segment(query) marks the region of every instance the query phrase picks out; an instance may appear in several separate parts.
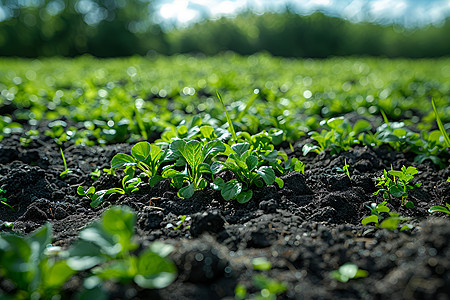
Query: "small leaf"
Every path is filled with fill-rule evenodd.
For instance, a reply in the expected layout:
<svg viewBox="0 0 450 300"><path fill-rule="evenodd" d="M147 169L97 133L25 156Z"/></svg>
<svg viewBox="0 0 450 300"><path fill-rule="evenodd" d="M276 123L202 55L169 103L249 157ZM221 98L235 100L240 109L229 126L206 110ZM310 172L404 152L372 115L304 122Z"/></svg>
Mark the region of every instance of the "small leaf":
<svg viewBox="0 0 450 300"><path fill-rule="evenodd" d="M403 190L396 186L393 186L389 189L389 193L395 197L402 197L403 193L404 194Z"/></svg>
<svg viewBox="0 0 450 300"><path fill-rule="evenodd" d="M119 153L115 155L111 161L111 167L112 169L116 169L128 166L134 165L136 164L135 159L131 156L123 153Z"/></svg>
<svg viewBox="0 0 450 300"><path fill-rule="evenodd" d="M223 187L225 183L223 179L221 178L216 178L211 185L211 187L215 190L221 190Z"/></svg>
<svg viewBox="0 0 450 300"><path fill-rule="evenodd" d="M193 196L195 191L195 187L194 183L192 183L187 186L180 189L178 193L178 196L182 195L181 196L183 197L179 197L183 199L188 199L192 197Z"/></svg>
<svg viewBox="0 0 450 300"><path fill-rule="evenodd" d="M230 200L234 198L239 194L241 193L242 189L242 183L241 183L236 180L230 180L230 181L224 184L222 189L221 192L222 197L226 200Z"/></svg>
<svg viewBox="0 0 450 300"><path fill-rule="evenodd" d="M432 206L428 211L431 213L436 212L440 212L448 214L450 214L450 207L446 207L448 208L441 206Z"/></svg>
<svg viewBox="0 0 450 300"><path fill-rule="evenodd" d="M267 166L263 166L256 170L256 171L262 178L266 184L266 185L270 185L274 183L275 179L275 174L274 170L270 167Z"/></svg>
<svg viewBox="0 0 450 300"><path fill-rule="evenodd" d="M361 222L363 225L368 225L366 224L373 223L377 224L379 223L378 216L374 215L370 215L372 216L365 217Z"/></svg>
<svg viewBox="0 0 450 300"><path fill-rule="evenodd" d="M231 146L231 149L237 153L240 156L245 152L250 149L250 144L246 142L242 143L238 143Z"/></svg>
<svg viewBox="0 0 450 300"><path fill-rule="evenodd" d="M396 230L401 221L401 219L395 217L391 217L389 218L384 220L380 225L381 228L385 228L391 230Z"/></svg>
<svg viewBox="0 0 450 300"><path fill-rule="evenodd" d="M242 204L246 203L251 200L251 199L253 195L253 191L252 190L248 190L240 193L236 196L236 200L239 201L237 202Z"/></svg>
<svg viewBox="0 0 450 300"><path fill-rule="evenodd" d="M281 190L284 186L284 181L280 178L276 177L275 180L275 184L276 182L278 186Z"/></svg>
<svg viewBox="0 0 450 300"><path fill-rule="evenodd" d="M151 151L151 147L150 143L146 142L139 142L133 146L131 150L131 154L138 160L144 162L146 162L150 155Z"/></svg>
<svg viewBox="0 0 450 300"><path fill-rule="evenodd" d="M410 209L413 208L414 208L414 203L411 201L407 201L405 205L405 207Z"/></svg>
<svg viewBox="0 0 450 300"><path fill-rule="evenodd" d="M222 162L218 161L216 161L212 163L210 168L213 175L215 175L219 173L223 168L223 166Z"/></svg>
<svg viewBox="0 0 450 300"><path fill-rule="evenodd" d="M245 160L248 170L249 171L253 171L253 169L257 166L258 160L257 156L251 155L246 158L246 162Z"/></svg>

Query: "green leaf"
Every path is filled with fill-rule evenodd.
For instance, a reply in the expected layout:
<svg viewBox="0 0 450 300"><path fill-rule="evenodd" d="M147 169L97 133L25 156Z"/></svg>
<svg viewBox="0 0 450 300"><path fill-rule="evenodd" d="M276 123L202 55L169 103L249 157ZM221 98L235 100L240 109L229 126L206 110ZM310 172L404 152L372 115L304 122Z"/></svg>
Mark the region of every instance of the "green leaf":
<svg viewBox="0 0 450 300"><path fill-rule="evenodd" d="M229 126L228 127L229 130L231 134L234 141L237 141L237 138L233 124L227 110L226 109L225 105L219 92L217 91L216 90L217 96L219 100L222 105L224 112L225 112L227 121Z"/></svg>
<svg viewBox="0 0 450 300"><path fill-rule="evenodd" d="M389 188L389 193L395 197L402 197L403 193L404 194L403 190L396 186L393 186Z"/></svg>
<svg viewBox="0 0 450 300"><path fill-rule="evenodd" d="M222 171L223 167L223 163L219 161L216 161L212 163L210 168L213 175L215 175Z"/></svg>
<svg viewBox="0 0 450 300"><path fill-rule="evenodd" d="M154 187L157 183L165 179L163 178L165 177L163 177L159 175L154 175L156 176L151 177L148 182L150 187Z"/></svg>
<svg viewBox="0 0 450 300"><path fill-rule="evenodd" d="M386 219L380 224L381 229L382 228L385 228L391 230L396 230L401 221L401 219L396 217L391 217Z"/></svg>
<svg viewBox="0 0 450 300"><path fill-rule="evenodd" d="M379 223L378 216L374 215L370 215L372 216L365 217L361 222L363 225L368 225L366 224L373 223L377 224Z"/></svg>
<svg viewBox="0 0 450 300"><path fill-rule="evenodd" d="M271 269L272 265L265 257L259 257L257 258L253 258L252 261L252 265L254 270L262 271L266 271Z"/></svg>
<svg viewBox="0 0 450 300"><path fill-rule="evenodd" d="M135 165L136 163L135 159L131 156L123 153L119 153L115 155L111 161L111 168L114 169L122 168L128 166Z"/></svg>
<svg viewBox="0 0 450 300"><path fill-rule="evenodd" d="M222 197L226 200L230 200L234 198L239 194L241 193L242 189L242 183L238 182L238 181L233 179L223 185L221 192Z"/></svg>
<svg viewBox="0 0 450 300"><path fill-rule="evenodd" d="M221 178L216 178L211 185L211 187L215 190L221 190L223 187L225 183L223 179Z"/></svg>
<svg viewBox="0 0 450 300"><path fill-rule="evenodd" d="M173 252L174 248L174 246L159 241L155 241L149 246L149 250L150 250L155 253L162 257L166 257L171 253Z"/></svg>
<svg viewBox="0 0 450 300"><path fill-rule="evenodd" d="M133 243L129 243L134 234L134 229L136 222L136 216L134 212L127 206L113 206L104 213L102 220L103 227L107 233L116 236L116 240L122 245L122 250L124 251L128 250L128 247L134 247Z"/></svg>
<svg viewBox="0 0 450 300"><path fill-rule="evenodd" d="M138 160L143 162L147 162L148 157L149 158L151 151L151 147L150 143L146 142L139 142L133 146L131 150L131 154Z"/></svg>
<svg viewBox="0 0 450 300"><path fill-rule="evenodd" d="M71 276L75 274L75 271L68 266L66 260L61 260L56 262L45 270L46 271L42 274L45 287L50 288L60 288Z"/></svg>
<svg viewBox="0 0 450 300"><path fill-rule="evenodd" d="M284 182L281 178L275 177L275 184L276 182L278 186L281 190L284 186Z"/></svg>
<svg viewBox="0 0 450 300"><path fill-rule="evenodd" d="M178 196L183 199L187 199L191 198L194 194L195 190L195 186L194 183L192 183L187 186L181 188L178 192Z"/></svg>
<svg viewBox="0 0 450 300"><path fill-rule="evenodd" d="M251 145L249 143L245 142L243 143L238 143L231 146L231 149L235 152L240 156L245 152L249 150Z"/></svg>
<svg viewBox="0 0 450 300"><path fill-rule="evenodd" d="M180 147L179 150L180 152L186 160L187 162L193 170L195 170L199 164L203 161L204 157L202 154L202 147L201 142L200 142L196 140L191 140L185 144Z"/></svg>
<svg viewBox="0 0 450 300"><path fill-rule="evenodd" d="M93 267L106 261L107 259L102 252L100 246L91 242L81 239L77 241L72 247L67 250L68 257L66 261L68 266L72 269L78 271L89 269ZM113 243L104 241L101 243L106 247L111 246Z"/></svg>
<svg viewBox="0 0 450 300"><path fill-rule="evenodd" d="M432 98L431 102L432 102L433 111L434 111L437 124L438 124L438 127L442 134L446 143L447 147L450 147L450 138L446 131L444 126L439 116L435 103L434 99Z"/></svg>
<svg viewBox="0 0 450 300"><path fill-rule="evenodd" d="M252 155L251 155L246 158L246 162L245 160L248 170L249 171L253 171L253 169L257 166L258 162L258 158L256 156Z"/></svg>
<svg viewBox="0 0 450 300"><path fill-rule="evenodd" d="M445 214L450 214L450 207L436 206L432 206L428 211L429 211L429 213L438 212L447 213Z"/></svg>
<svg viewBox="0 0 450 300"><path fill-rule="evenodd" d="M212 158L209 156L214 156L221 152L224 152L226 149L225 145L220 141L218 140L214 140L209 142L202 147L202 154L205 160Z"/></svg>
<svg viewBox="0 0 450 300"><path fill-rule="evenodd" d="M405 207L410 209L413 208L414 208L414 203L411 201L407 201L405 205Z"/></svg>
<svg viewBox="0 0 450 300"><path fill-rule="evenodd" d="M236 196L236 200L239 201L237 202L242 204L246 203L251 200L251 199L253 195L253 191L251 190L246 190L248 191L243 191Z"/></svg>
<svg viewBox="0 0 450 300"><path fill-rule="evenodd" d="M211 126L208 125L200 127L200 130L201 134L204 138L208 139L212 138L212 136L214 132L214 128Z"/></svg>
<svg viewBox="0 0 450 300"><path fill-rule="evenodd" d="M175 265L170 261L166 258L159 255L150 250L146 250L139 256L138 265L138 274L134 278L135 283L142 288L146 288L159 289L164 288L168 286L176 279L177 273Z"/></svg>
<svg viewBox="0 0 450 300"><path fill-rule="evenodd" d="M263 166L256 170L256 171L262 178L266 184L266 185L270 185L274 183L275 179L275 174L274 170L270 167L267 166Z"/></svg>

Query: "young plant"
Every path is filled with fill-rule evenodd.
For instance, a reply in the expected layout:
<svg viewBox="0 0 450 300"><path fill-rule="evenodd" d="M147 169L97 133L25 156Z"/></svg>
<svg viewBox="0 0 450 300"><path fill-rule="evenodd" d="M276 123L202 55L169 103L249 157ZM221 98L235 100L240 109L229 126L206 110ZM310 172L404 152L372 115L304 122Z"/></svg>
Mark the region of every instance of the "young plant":
<svg viewBox="0 0 450 300"><path fill-rule="evenodd" d="M413 202L409 201L405 202L407 198L407 191L416 187L420 187L422 183L417 183L413 185L409 183L414 179L414 175L418 173L417 169L414 167L407 167L403 166L400 171L393 170L392 166L390 171L383 170L383 176L376 178L375 185L379 190L372 194L376 195L380 192L384 193L382 198L388 201L391 200L391 197L401 198L401 206L405 206L409 208L415 207L414 206ZM392 178L389 176L391 174Z"/></svg>
<svg viewBox="0 0 450 300"><path fill-rule="evenodd" d="M205 174L211 174L211 165L212 161L217 154L225 151L226 147L221 141L217 140L210 141L203 145L202 142L195 140L187 141L179 139L173 141L170 145L170 154L177 160L175 166L180 167L184 167L184 171L178 171L172 167L165 168L163 172L163 177L171 177L175 187L179 189L178 194L179 198L188 198L192 197L195 191L208 187L208 181L202 176Z"/></svg>
<svg viewBox="0 0 450 300"><path fill-rule="evenodd" d="M64 154L62 148L60 148L60 152L63 160L64 168L65 170L62 172L61 172L59 176L64 179L67 175L73 172L72 170L67 167L67 165Z"/></svg>
<svg viewBox="0 0 450 300"><path fill-rule="evenodd" d="M233 141L236 142L237 142L237 136L232 122L229 114L227 110L220 94L218 91L216 91L217 95L218 98L226 115L226 117L229 127L228 125L228 130L229 130L232 136Z"/></svg>
<svg viewBox="0 0 450 300"><path fill-rule="evenodd" d="M345 263L336 270L332 271L330 274L331 278L341 282L344 283L348 282L351 279L363 278L368 276L370 274L365 270L359 269L359 268L356 264L350 263Z"/></svg>
<svg viewBox="0 0 450 300"><path fill-rule="evenodd" d="M436 121L438 125L438 127L443 136L447 147L450 148L450 138L447 133L441 120L438 114L434 100L433 98L432 101L431 99L433 109L435 114Z"/></svg>
<svg viewBox="0 0 450 300"><path fill-rule="evenodd" d="M114 156L111 161L111 170L124 168L126 174L130 175L130 177L134 177L135 171L137 169L141 170L149 179L149 185L152 187L158 182L164 179L159 173L160 166L165 162L171 160L168 156L168 151L164 151L159 147L155 145L151 146L149 142L139 142L133 146L131 150L131 156L123 153L119 153Z"/></svg>
<svg viewBox="0 0 450 300"><path fill-rule="evenodd" d="M446 207L440 206L432 206L429 210L428 209L429 213L440 212L448 214L450 214L450 204L446 203Z"/></svg>
<svg viewBox="0 0 450 300"><path fill-rule="evenodd" d="M0 290L0 298L5 299L54 299L54 295L58 297L62 286L75 272L70 268L65 260L57 260L46 255L48 246L51 242L51 237L52 227L50 223L46 223L41 229L26 237L21 237L16 235L6 234L0 234L0 273L1 277L8 279L14 286L12 294L6 295Z"/></svg>
<svg viewBox="0 0 450 300"><path fill-rule="evenodd" d="M221 192L222 197L226 200L236 199L240 203L246 203L252 198L253 194L252 188L255 187L261 188L264 184L270 185L276 182L281 189L285 183L281 179L275 176L275 172L271 166L262 166L263 161L259 159L255 152L250 149L251 145L248 143L239 143L231 146L232 153L229 156L225 162L215 161L211 166L212 175L216 175L223 170L231 170L237 178L226 182L221 178L219 177L214 180L212 185L213 189L222 191Z"/></svg>
<svg viewBox="0 0 450 300"><path fill-rule="evenodd" d="M100 220L83 229L79 234L79 240L62 255L67 261L68 266L77 271L91 270L92 275L86 279L87 282L96 284L89 284L91 288L102 286L106 280L124 283L135 283L142 288L163 288L169 285L176 277L176 266L166 258L172 252L173 247L156 241L147 249L136 254L138 245L135 241L134 229L136 224L136 215L129 207L114 206L105 212Z"/></svg>
<svg viewBox="0 0 450 300"><path fill-rule="evenodd" d="M15 210L11 205L6 202L7 200L6 198L1 195L2 194L6 193L6 191L0 188L0 203L8 207L14 212L15 212Z"/></svg>
<svg viewBox="0 0 450 300"><path fill-rule="evenodd" d="M347 163L346 159L344 159L344 166L341 168L337 168L338 171L344 173L348 176L349 179L351 179L351 177L349 171L349 165Z"/></svg>
<svg viewBox="0 0 450 300"><path fill-rule="evenodd" d="M390 230L394 230L401 226L400 231L413 228L412 224L404 223L410 219L403 217L401 217L398 213L390 212L390 209L386 205L388 201L384 201L378 205L372 202L371 207L367 207L371 210L371 215L365 218L360 222L365 225L372 223L379 228L385 228ZM384 213L388 215L388 217L384 217L386 216L381 214Z"/></svg>
<svg viewBox="0 0 450 300"><path fill-rule="evenodd" d="M101 175L101 170L97 168L95 170L90 173L91 179L95 181L98 180L98 179Z"/></svg>

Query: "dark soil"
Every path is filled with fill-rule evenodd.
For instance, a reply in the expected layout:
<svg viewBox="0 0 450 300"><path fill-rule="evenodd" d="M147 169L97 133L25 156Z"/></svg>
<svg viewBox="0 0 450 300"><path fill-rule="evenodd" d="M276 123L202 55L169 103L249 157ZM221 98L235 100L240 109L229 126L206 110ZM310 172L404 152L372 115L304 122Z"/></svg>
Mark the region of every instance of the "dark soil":
<svg viewBox="0 0 450 300"><path fill-rule="evenodd" d="M336 155L325 153L299 158L306 164L306 174L290 173L282 177L286 185L282 190L272 185L256 191L251 202L243 205L224 201L218 192L208 190L197 192L192 199L180 200L168 181L162 181L152 189L143 190L131 196L111 195L99 208L91 209L88 199L77 195L76 188L80 185L87 187L93 184L97 189L120 186L120 179L103 173L96 182L88 174L95 169L107 168L112 157L118 152L129 153L132 145L120 144L102 147L69 146L63 150L69 167L74 171L62 180L59 175L64 169L58 146L50 140L35 140L27 147L20 146L19 137L13 135L0 143L0 187L6 191L7 202L15 208L15 212L0 204L0 227L5 230L4 222L14 222L13 232L28 234L47 222L53 223L54 245L67 247L76 239L79 231L100 216L110 205L127 205L134 209L138 217L136 232L143 247L156 240L175 245L175 250L171 256L179 271L178 279L167 288L160 290L143 290L135 286L108 284L111 299L233 299L235 285L243 283L251 294L260 292L253 284L254 275L261 273L288 284L288 291L278 298L286 299L450 299L450 222L448 217L440 213L430 216L427 210L432 206L450 204L450 183L445 181L450 175L450 167L441 170L431 163L416 165L409 156L382 148L376 149L357 147L350 151ZM394 169L400 169L402 165L417 167L419 171L414 180L424 185L409 192L409 198L416 206L412 209L400 207L399 202L387 204L391 210L411 218L414 229L402 232L361 225L361 220L371 214L366 205L382 202L381 195L373 196L375 178L382 174L383 169L390 169L391 163ZM330 272L351 261L370 273L368 277L342 283L330 278ZM266 257L272 264L271 271L253 271L251 260L256 257ZM82 278L74 277L64 287L66 298L70 298L81 286ZM335 169L344 165L344 157L350 166L351 179ZM190 216L179 230L174 230L172 226L184 215ZM300 154L299 148L292 155Z"/></svg>

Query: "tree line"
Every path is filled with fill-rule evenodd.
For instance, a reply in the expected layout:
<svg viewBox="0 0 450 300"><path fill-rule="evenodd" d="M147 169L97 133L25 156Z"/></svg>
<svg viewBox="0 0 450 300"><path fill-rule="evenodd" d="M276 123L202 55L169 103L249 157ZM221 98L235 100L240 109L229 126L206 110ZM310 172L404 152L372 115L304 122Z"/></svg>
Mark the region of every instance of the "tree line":
<svg viewBox="0 0 450 300"><path fill-rule="evenodd" d="M159 25L152 22L153 9L152 3L146 0L81 0L77 1L65 0L0 0L4 18L0 23L0 56L38 57L43 56L77 56L87 53L100 57L111 57L137 55L144 55L150 52L156 52L167 55L178 53L201 53L212 55L225 51L232 51L244 55L264 51L277 56L323 58L331 56L348 56L352 55L365 56L404 57L416 58L448 56L450 52L450 17L440 27L430 26L413 29L408 29L398 26L384 26L371 23L354 23L318 12L308 16L302 16L287 10L283 13L268 13L257 15L250 12L243 13L234 18L223 18L216 20L207 20L183 29L173 29L165 33Z"/></svg>

